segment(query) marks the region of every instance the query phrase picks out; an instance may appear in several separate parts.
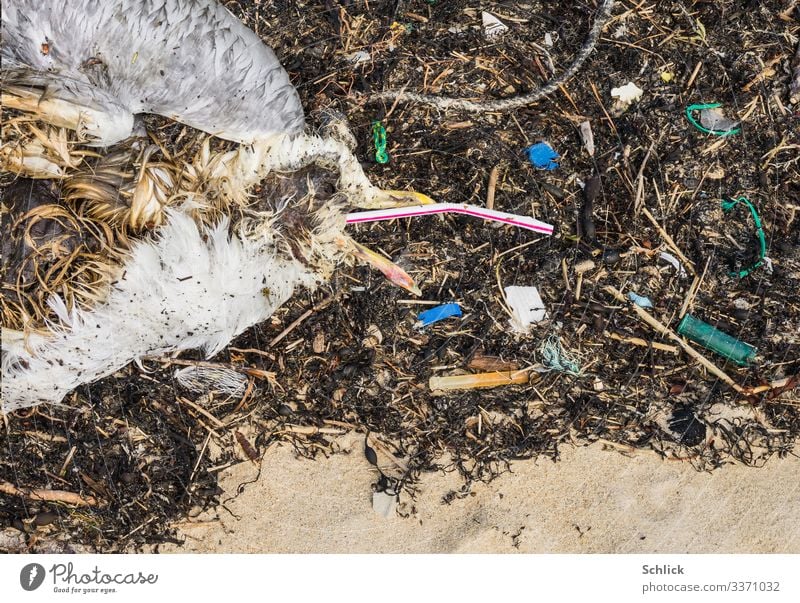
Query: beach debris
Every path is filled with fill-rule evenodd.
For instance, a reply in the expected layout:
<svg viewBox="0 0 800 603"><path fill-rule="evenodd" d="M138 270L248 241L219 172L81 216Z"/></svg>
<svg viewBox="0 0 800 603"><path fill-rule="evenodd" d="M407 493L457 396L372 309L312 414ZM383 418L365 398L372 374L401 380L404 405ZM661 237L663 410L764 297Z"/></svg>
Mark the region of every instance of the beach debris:
<svg viewBox="0 0 800 603"><path fill-rule="evenodd" d="M585 149L590 156L594 156L595 150L593 133L592 131L591 124L588 120L580 123L579 126L580 135Z"/></svg>
<svg viewBox="0 0 800 603"><path fill-rule="evenodd" d="M611 93L612 98L617 99L612 107L612 114L618 116L625 112L629 106L640 99L644 91L638 87L632 81L620 87L612 88Z"/></svg>
<svg viewBox="0 0 800 603"><path fill-rule="evenodd" d="M375 120L372 125L373 144L375 152L375 161L380 164L384 164L388 163L390 159L386 147L386 130L380 121Z"/></svg>
<svg viewBox="0 0 800 603"><path fill-rule="evenodd" d="M558 36L558 32L546 32L544 36L544 45L550 48L554 47L554 41Z"/></svg>
<svg viewBox="0 0 800 603"><path fill-rule="evenodd" d="M377 467L378 465L378 459L377 454L374 448L372 448L368 443L366 438L365 440L364 449L365 457L370 464Z"/></svg>
<svg viewBox="0 0 800 603"><path fill-rule="evenodd" d="M576 358L569 353L563 346L559 337L556 333L552 333L549 337L543 341L538 350L542 360L542 364L549 369L575 376L579 376L581 368Z"/></svg>
<svg viewBox="0 0 800 603"><path fill-rule="evenodd" d="M601 180L598 175L594 175L586 181L583 190L583 203L581 207L577 224L577 234L579 238L584 239L589 242L594 242L596 239L596 231L593 219L593 205L601 190Z"/></svg>
<svg viewBox="0 0 800 603"><path fill-rule="evenodd" d="M706 348L732 361L741 366L746 366L750 364L756 353L756 348L733 337L719 330L705 322L690 315L686 314L681 321L677 329L678 333Z"/></svg>
<svg viewBox="0 0 800 603"><path fill-rule="evenodd" d="M681 407L674 410L671 415L667 420L669 430L678 442L687 446L696 446L705 440L706 436L706 427L703 423L690 408L685 407Z"/></svg>
<svg viewBox="0 0 800 603"><path fill-rule="evenodd" d="M670 83L674 78L674 74L670 71L667 70L660 73L660 77L663 82L666 83Z"/></svg>
<svg viewBox="0 0 800 603"><path fill-rule="evenodd" d="M529 371L525 370L519 370L517 371L497 371L485 373L471 374L448 376L432 376L429 380L429 388L433 391L439 390L443 391L452 390L466 390L528 383L530 379Z"/></svg>
<svg viewBox="0 0 800 603"><path fill-rule="evenodd" d="M560 158L558 154L547 142L539 142L527 148L526 153L529 160L532 165L537 168L549 171L555 170L559 165L556 160Z"/></svg>
<svg viewBox="0 0 800 603"><path fill-rule="evenodd" d="M461 317L462 313L461 306L457 303L448 303L430 309L419 314L417 326L420 327L424 327L429 325L451 317Z"/></svg>
<svg viewBox="0 0 800 603"><path fill-rule="evenodd" d="M686 117L695 128L702 132L722 137L738 134L741 130L737 127L738 123L726 117L721 109L722 103L706 103L704 104L695 104L689 105L686 109ZM700 123L695 119L694 113L699 111L700 117Z"/></svg>
<svg viewBox="0 0 800 603"><path fill-rule="evenodd" d="M241 447L244 453L250 461L257 464L259 460L259 455L256 449L249 441L239 430L234 431L234 435L237 441Z"/></svg>
<svg viewBox="0 0 800 603"><path fill-rule="evenodd" d="M637 86L632 81L620 87L614 88L611 91L611 96L622 103L629 104L641 98L644 91Z"/></svg>
<svg viewBox="0 0 800 603"><path fill-rule="evenodd" d="M734 381L729 376L701 354L690 345L681 337L673 332L672 330L650 314L644 309L634 305L630 306L635 312L639 318L658 333L669 338L679 345L685 352L696 360L709 371L739 393L745 394L746 390ZM621 292L611 285L607 285L603 289L617 300L623 303L627 301Z"/></svg>
<svg viewBox="0 0 800 603"><path fill-rule="evenodd" d="M372 507L374 512L385 519L388 519L396 515L397 503L397 494L392 491L374 491L372 497Z"/></svg>
<svg viewBox="0 0 800 603"><path fill-rule="evenodd" d="M574 270L576 274L581 275L588 271L593 270L596 266L595 262L591 259L587 259L580 262L574 265Z"/></svg>
<svg viewBox="0 0 800 603"><path fill-rule="evenodd" d="M484 36L487 41L493 41L503 36L508 29L508 26L506 25L495 16L485 11L482 11L482 21Z"/></svg>
<svg viewBox="0 0 800 603"><path fill-rule="evenodd" d="M352 224L447 213L453 213L473 216L489 221L494 221L534 231L543 234L551 235L553 231L553 226L531 217L508 213L468 204L446 203L434 203L432 204L355 212L346 215L346 223Z"/></svg>
<svg viewBox="0 0 800 603"><path fill-rule="evenodd" d="M759 243L758 257L754 263L745 269L730 272L730 276L736 276L743 278L749 275L752 271L761 266L767 261L766 254L766 240L761 220L757 211L753 205L747 198L742 196L734 200L726 199L722 201L722 210L727 213L734 209L739 203L744 203L748 208L753 218ZM771 272L771 259L768 266Z"/></svg>
<svg viewBox="0 0 800 603"><path fill-rule="evenodd" d="M467 368L471 370L486 372L507 371L515 371L519 370L519 363L505 360L496 356L486 355L480 350L475 352L467 364Z"/></svg>
<svg viewBox="0 0 800 603"><path fill-rule="evenodd" d="M687 272L677 258L671 254L667 252L660 252L659 258L671 264L676 270L679 277L683 278L687 276Z"/></svg>
<svg viewBox="0 0 800 603"><path fill-rule="evenodd" d="M189 366L175 371L174 376L180 386L194 393L206 393L211 390L230 396L241 396L245 393L248 381L247 377L238 371L221 366L217 367L203 366Z"/></svg>
<svg viewBox="0 0 800 603"><path fill-rule="evenodd" d="M641 296L632 291L628 291L628 299L634 303L638 306L644 308L653 308L653 303L649 298L645 296Z"/></svg>
<svg viewBox="0 0 800 603"><path fill-rule="evenodd" d="M360 50L347 55L347 60L354 64L359 64L369 62L371 59L371 55L369 51Z"/></svg>
<svg viewBox="0 0 800 603"><path fill-rule="evenodd" d="M510 323L513 331L517 333L528 334L533 323L534 324L540 322L546 318L546 309L536 286L527 287L519 286L506 286L504 290L506 301L513 314Z"/></svg>

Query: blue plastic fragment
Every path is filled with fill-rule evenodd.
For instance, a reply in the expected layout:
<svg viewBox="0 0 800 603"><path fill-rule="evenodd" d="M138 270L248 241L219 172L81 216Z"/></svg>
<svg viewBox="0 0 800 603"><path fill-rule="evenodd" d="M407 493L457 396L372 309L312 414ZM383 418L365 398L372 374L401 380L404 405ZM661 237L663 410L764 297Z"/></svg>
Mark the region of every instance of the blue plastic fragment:
<svg viewBox="0 0 800 603"><path fill-rule="evenodd" d="M641 296L631 291L632 292L628 292L628 299L633 302L637 305L643 308L653 308L653 305L650 299L644 296Z"/></svg>
<svg viewBox="0 0 800 603"><path fill-rule="evenodd" d="M458 303L448 303L433 308L419 314L417 319L421 322L421 326L426 326L453 316L462 317L462 312Z"/></svg>
<svg viewBox="0 0 800 603"><path fill-rule="evenodd" d="M526 151L529 161L537 168L551 171L556 169L559 165L556 160L560 157L546 142L539 142L526 149Z"/></svg>

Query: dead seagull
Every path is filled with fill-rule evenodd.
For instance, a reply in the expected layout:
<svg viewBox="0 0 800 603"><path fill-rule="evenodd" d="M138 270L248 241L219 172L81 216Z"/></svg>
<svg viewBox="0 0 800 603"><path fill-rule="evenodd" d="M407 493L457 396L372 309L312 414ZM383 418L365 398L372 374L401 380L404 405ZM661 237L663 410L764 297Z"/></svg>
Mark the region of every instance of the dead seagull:
<svg viewBox="0 0 800 603"><path fill-rule="evenodd" d="M236 150L214 155L208 144L185 166L139 158L127 220L115 221L75 195L67 201L50 187L28 185L19 204L4 225L4 271L14 275L3 283L2 412L48 402L59 403L73 388L110 374L141 357L196 348L213 357L239 332L267 318L300 287L313 288L330 276L337 263L352 255L379 267L395 284L416 290L404 271L345 236L345 206L380 207L431 201L419 193L380 190L369 183L353 153L353 140L341 122L333 122L326 137L306 133L299 98L273 52L225 8L211 0L71 0L55 3L26 0L4 1L2 20L2 105L20 113L17 140L3 140L3 169L38 178L59 178L65 187L92 189L79 179L87 161L107 162L110 146L130 139L138 113L156 113L222 138L242 143ZM51 289L38 275L56 279ZM126 178L117 174L116 187L122 188ZM30 297L36 289L42 303ZM260 183L261 195L251 192Z"/></svg>

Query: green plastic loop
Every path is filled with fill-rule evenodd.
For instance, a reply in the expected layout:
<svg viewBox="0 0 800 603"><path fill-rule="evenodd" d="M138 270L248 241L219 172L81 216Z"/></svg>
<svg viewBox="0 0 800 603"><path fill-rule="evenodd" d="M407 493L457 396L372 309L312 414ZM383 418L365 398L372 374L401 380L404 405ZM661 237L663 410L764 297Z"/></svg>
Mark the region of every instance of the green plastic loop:
<svg viewBox="0 0 800 603"><path fill-rule="evenodd" d="M737 134L741 131L741 128L734 128L730 130L713 130L703 127L694 117L692 112L708 109L712 109L721 107L722 103L711 103L707 104L695 104L689 105L686 109L686 114L687 118L694 127L701 132L718 136L723 137L729 136Z"/></svg>
<svg viewBox="0 0 800 603"><path fill-rule="evenodd" d="M374 147L375 149L375 159L377 163L384 164L389 163L389 156L386 149L386 130L380 121L374 121L372 129Z"/></svg>
<svg viewBox="0 0 800 603"><path fill-rule="evenodd" d="M730 272L730 276L736 276L743 278L749 275L755 269L763 265L763 260L766 255L766 248L767 250L765 235L760 217L752 203L746 197L742 196L734 200L727 199L722 201L722 210L727 213L740 203L744 203L749 209L754 221L759 242L759 258L754 264L747 268L739 271Z"/></svg>

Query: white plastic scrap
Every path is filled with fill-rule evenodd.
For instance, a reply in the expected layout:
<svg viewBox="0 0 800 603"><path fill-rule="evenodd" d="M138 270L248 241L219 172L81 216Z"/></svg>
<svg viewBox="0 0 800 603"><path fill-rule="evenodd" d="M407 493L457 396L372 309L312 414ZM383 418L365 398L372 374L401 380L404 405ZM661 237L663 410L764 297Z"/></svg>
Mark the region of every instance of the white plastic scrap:
<svg viewBox="0 0 800 603"><path fill-rule="evenodd" d="M732 120L725 116L723 111L718 108L712 108L708 109L704 109L700 111L700 122L703 127L716 132L727 132L734 129L739 125L738 121Z"/></svg>
<svg viewBox="0 0 800 603"><path fill-rule="evenodd" d="M544 304L536 287L509 286L504 288L506 302L512 311L513 316L510 322L513 331L517 333L528 333L532 324L540 322L545 319L547 313Z"/></svg>
<svg viewBox="0 0 800 603"><path fill-rule="evenodd" d="M623 86L611 89L611 96L618 99L619 102L623 104L629 104L638 100L643 95L643 90L636 86L632 81Z"/></svg>
<svg viewBox="0 0 800 603"><path fill-rule="evenodd" d="M660 259L664 260L671 264L676 270L680 278L683 278L687 276L686 270L684 268L677 258L671 254L666 252L661 252L659 255Z"/></svg>
<svg viewBox="0 0 800 603"><path fill-rule="evenodd" d="M488 40L492 40L500 38L509 28L496 17L488 12L482 11L482 21L484 33L484 37Z"/></svg>
<svg viewBox="0 0 800 603"><path fill-rule="evenodd" d="M347 58L351 63L359 64L371 61L371 55L368 51L360 50L362 51L357 51L348 55Z"/></svg>
<svg viewBox="0 0 800 603"><path fill-rule="evenodd" d="M588 120L579 124L579 128L582 141L587 152L591 156L593 156L595 151L594 140L590 122Z"/></svg>
<svg viewBox="0 0 800 603"><path fill-rule="evenodd" d="M397 495L391 491L384 491L382 492L373 492L372 504L374 512L380 516L387 519L391 518L396 514L397 500Z"/></svg>

